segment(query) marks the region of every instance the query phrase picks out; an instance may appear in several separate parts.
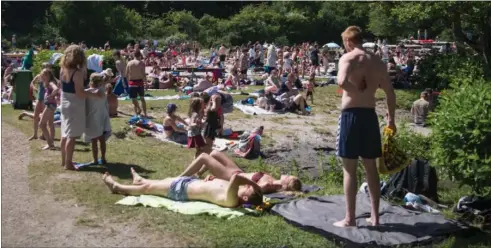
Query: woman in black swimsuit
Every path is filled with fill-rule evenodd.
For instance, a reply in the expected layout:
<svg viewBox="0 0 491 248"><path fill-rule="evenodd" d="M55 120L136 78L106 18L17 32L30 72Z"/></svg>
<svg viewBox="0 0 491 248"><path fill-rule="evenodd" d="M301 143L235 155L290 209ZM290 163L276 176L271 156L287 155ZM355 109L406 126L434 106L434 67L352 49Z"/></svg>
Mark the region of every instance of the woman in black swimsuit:
<svg viewBox="0 0 491 248"><path fill-rule="evenodd" d="M213 147L213 143L215 139L218 134L217 131L220 127L220 119L219 110L217 105L215 101L211 100L211 97L207 94L203 94L203 99L207 107L206 107L205 111L206 115L206 119L204 124L203 133L207 147L206 148L206 153L210 153Z"/></svg>

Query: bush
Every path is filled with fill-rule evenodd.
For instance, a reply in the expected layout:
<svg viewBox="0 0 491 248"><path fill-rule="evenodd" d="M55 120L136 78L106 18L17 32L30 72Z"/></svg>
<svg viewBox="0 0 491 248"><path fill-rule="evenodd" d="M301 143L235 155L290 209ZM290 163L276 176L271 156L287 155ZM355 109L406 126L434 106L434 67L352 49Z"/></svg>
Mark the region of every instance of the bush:
<svg viewBox="0 0 491 248"><path fill-rule="evenodd" d="M63 51L43 50L39 52L34 56L34 64L32 70L34 75L38 74L42 68L42 64L49 61L51 57L54 53L63 53ZM103 69L111 68L114 74L117 72L115 65L115 62L112 56L112 51L106 51L92 50L91 49L84 51L87 57L93 54L98 54L104 56L103 61ZM60 68L59 64L60 60L59 58L53 65L53 69L56 77L59 78ZM93 72L90 70L88 70L88 75Z"/></svg>
<svg viewBox="0 0 491 248"><path fill-rule="evenodd" d="M420 61L418 66L419 70L419 88L445 89L449 87L450 84L460 85L462 80L474 80L483 78L482 62L478 57L455 54L435 54L427 57Z"/></svg>
<svg viewBox="0 0 491 248"><path fill-rule="evenodd" d="M491 137L491 85L483 80L476 80L457 86L451 91L443 91L440 97L440 105L435 113L432 114L431 122L433 129L431 148L432 164L443 167L446 172L452 178L464 185L469 185L476 194L490 193L491 187ZM465 78L459 81L467 81Z"/></svg>
<svg viewBox="0 0 491 248"><path fill-rule="evenodd" d="M401 149L401 150L405 151L409 158L413 159L417 159L430 160L431 156L430 149L430 143L431 137L420 134L410 130L406 124L402 124L398 128L396 139L397 144Z"/></svg>

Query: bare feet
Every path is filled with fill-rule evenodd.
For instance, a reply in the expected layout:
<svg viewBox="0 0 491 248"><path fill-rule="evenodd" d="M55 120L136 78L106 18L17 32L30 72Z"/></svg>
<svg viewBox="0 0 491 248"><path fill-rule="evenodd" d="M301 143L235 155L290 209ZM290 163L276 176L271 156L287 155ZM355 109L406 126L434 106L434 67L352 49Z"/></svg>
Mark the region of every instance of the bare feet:
<svg viewBox="0 0 491 248"><path fill-rule="evenodd" d="M377 226L379 225L379 221L378 220L374 220L374 218L370 217L371 218L366 218L366 222L370 225L373 226Z"/></svg>
<svg viewBox="0 0 491 248"><path fill-rule="evenodd" d="M73 164L72 162L70 165L66 165L66 163L64 166L65 170L77 170Z"/></svg>
<svg viewBox="0 0 491 248"><path fill-rule="evenodd" d="M131 172L131 173L133 177L133 184L135 185L139 185L143 184L143 178L138 174L137 173L134 169L133 167L130 168Z"/></svg>
<svg viewBox="0 0 491 248"><path fill-rule="evenodd" d="M335 222L333 225L337 227L352 227L356 226L356 222L349 222L344 219L343 220Z"/></svg>
<svg viewBox="0 0 491 248"><path fill-rule="evenodd" d="M21 113L20 115L19 113L18 120L23 120L21 119L27 115L25 113Z"/></svg>
<svg viewBox="0 0 491 248"><path fill-rule="evenodd" d="M115 181L113 180L111 175L107 172L105 172L105 174L103 176L103 180L104 182L108 187L111 191L112 193L116 193L115 185Z"/></svg>
<svg viewBox="0 0 491 248"><path fill-rule="evenodd" d="M42 150L53 150L56 148L52 145L47 145L43 147L42 146Z"/></svg>
<svg viewBox="0 0 491 248"><path fill-rule="evenodd" d="M36 139L37 139L39 138L35 135L31 136L28 140L30 141Z"/></svg>

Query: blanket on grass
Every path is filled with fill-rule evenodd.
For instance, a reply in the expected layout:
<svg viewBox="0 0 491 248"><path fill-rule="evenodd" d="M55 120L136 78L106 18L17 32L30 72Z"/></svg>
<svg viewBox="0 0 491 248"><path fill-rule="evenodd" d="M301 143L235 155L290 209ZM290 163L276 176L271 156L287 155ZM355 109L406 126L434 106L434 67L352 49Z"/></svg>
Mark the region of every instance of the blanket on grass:
<svg viewBox="0 0 491 248"><path fill-rule="evenodd" d="M278 114L280 113L272 112L268 111L259 107L250 105L245 105L240 102L236 102L234 105L234 107L239 109L240 110L244 113L248 115L273 115Z"/></svg>
<svg viewBox="0 0 491 248"><path fill-rule="evenodd" d="M152 96L145 96L145 100L176 100L185 99L189 99L189 97L185 96L175 95L171 95L173 96L156 96L158 97ZM132 99L128 96L123 96L125 97L118 97L118 100L123 101L130 100ZM138 96L138 100L140 99Z"/></svg>
<svg viewBox="0 0 491 248"><path fill-rule="evenodd" d="M142 195L140 196L128 196L117 202L115 204L130 206L142 205L146 207L162 208L162 207L174 212L183 214L190 215L206 214L230 220L231 219L248 214L254 215L259 213L255 210L244 208L226 208L210 203L196 201L186 202L180 202L171 200L163 197L148 195Z"/></svg>

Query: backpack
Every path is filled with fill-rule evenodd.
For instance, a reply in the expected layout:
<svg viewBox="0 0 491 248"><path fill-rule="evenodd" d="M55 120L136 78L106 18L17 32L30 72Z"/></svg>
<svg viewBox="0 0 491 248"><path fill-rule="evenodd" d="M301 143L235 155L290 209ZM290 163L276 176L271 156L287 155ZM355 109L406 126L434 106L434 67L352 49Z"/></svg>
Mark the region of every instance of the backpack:
<svg viewBox="0 0 491 248"><path fill-rule="evenodd" d="M391 198L398 198L400 199L404 198L405 194L409 192L416 194L420 194L425 196L436 202L438 202L437 186L438 180L435 168L431 166L428 161L424 160L413 159L410 165L404 169L392 175L387 183L386 187L383 190L382 195Z"/></svg>

